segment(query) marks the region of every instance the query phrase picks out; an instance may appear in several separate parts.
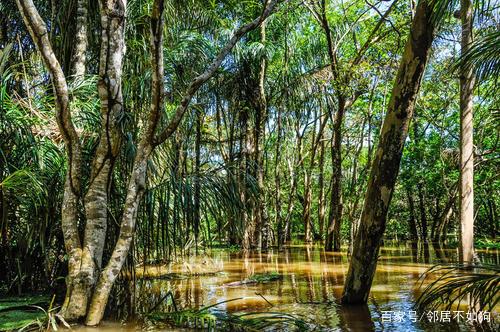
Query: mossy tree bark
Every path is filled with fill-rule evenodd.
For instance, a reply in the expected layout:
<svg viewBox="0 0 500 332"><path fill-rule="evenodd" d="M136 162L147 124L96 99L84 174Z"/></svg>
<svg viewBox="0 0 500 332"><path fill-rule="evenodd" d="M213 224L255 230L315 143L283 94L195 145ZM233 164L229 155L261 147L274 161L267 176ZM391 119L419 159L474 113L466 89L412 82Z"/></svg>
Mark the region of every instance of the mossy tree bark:
<svg viewBox="0 0 500 332"><path fill-rule="evenodd" d="M408 133L409 124L413 114L415 102L428 58L434 36L435 22L432 15L433 11L432 0L420 0L417 6L410 33L397 74L387 112L381 132L379 144L372 166L365 198L364 206L354 245L351 259L342 297L342 303L347 304L366 303L368 298L376 267L382 237L385 230L387 214L400 164L404 143Z"/></svg>

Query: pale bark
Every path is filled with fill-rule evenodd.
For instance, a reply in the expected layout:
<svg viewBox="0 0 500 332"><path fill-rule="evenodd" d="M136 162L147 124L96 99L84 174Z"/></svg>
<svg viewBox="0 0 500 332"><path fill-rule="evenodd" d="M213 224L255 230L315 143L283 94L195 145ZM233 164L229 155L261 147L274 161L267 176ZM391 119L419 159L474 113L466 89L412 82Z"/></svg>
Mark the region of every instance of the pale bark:
<svg viewBox="0 0 500 332"><path fill-rule="evenodd" d="M281 133L282 129L282 111L279 107L277 111L278 112L277 116L276 143L274 168L275 188L275 224L277 227L277 232L276 230L278 246L282 247L284 235L283 228L283 219L281 213L282 206L281 191L281 174L279 165L281 160L281 147L282 137Z"/></svg>
<svg viewBox="0 0 500 332"><path fill-rule="evenodd" d="M61 223L66 251L68 255L67 292L62 312L67 318L78 318L78 313L85 309L81 307L81 301L75 312L67 312L72 292L81 293L82 285L74 282L75 276L79 273L82 254L81 243L77 225L78 219L78 204L81 194L81 148L78 136L72 121L69 106L69 99L67 83L62 69L53 51L46 26L31 0L17 0L16 2L24 22L34 42L42 57L46 67L50 74L55 93L56 111L56 118L59 130L64 141L68 157L68 167L65 181L61 217Z"/></svg>
<svg viewBox="0 0 500 332"><path fill-rule="evenodd" d="M460 256L461 261L466 264L470 264L473 262L474 248L474 201L473 182L474 170L473 141L473 100L474 76L471 68L467 68L462 66L460 76L460 223L461 227ZM461 0L461 16L462 24L461 51L463 55L469 49L472 42L472 28L473 10L471 0Z"/></svg>
<svg viewBox="0 0 500 332"><path fill-rule="evenodd" d="M75 38L75 44L73 58L73 75L77 78L81 78L85 75L86 71L86 55L88 43L88 0L78 0L77 3L76 31Z"/></svg>
<svg viewBox="0 0 500 332"><path fill-rule="evenodd" d="M245 108L240 114L239 123L240 121L241 135L240 144L239 187L240 198L243 208L241 211L240 217L241 223L244 228L243 234L242 249L246 251L250 250L253 243L253 238L255 229L255 225L251 215L251 202L248 198L247 191L247 183L250 175L249 160L252 149L251 139L248 127L248 109Z"/></svg>
<svg viewBox="0 0 500 332"><path fill-rule="evenodd" d="M318 185L319 189L318 200L318 214L319 236L323 240L324 232L324 227L326 208L325 201L324 170L325 150L325 146L324 137L323 135L320 142L319 151L319 172Z"/></svg>
<svg viewBox="0 0 500 332"><path fill-rule="evenodd" d="M72 319L83 317L87 314L88 301L98 277L102 264L102 257L106 238L109 184L114 162L119 150L120 138L118 121L123 110L123 98L121 88L122 64L125 51L125 44L124 37L126 1L122 0L104 1L99 2L101 15L101 46L99 72L98 90L101 103L101 125L99 141L93 160L89 187L84 199L86 219L82 252L80 259L78 272L74 277L74 286L71 292L65 316Z"/></svg>
<svg viewBox="0 0 500 332"><path fill-rule="evenodd" d="M66 318L75 319L84 316L87 311L87 298L93 294L85 323L96 326L102 318L110 291L126 259L135 230L138 206L145 189L146 172L148 157L156 146L166 140L174 133L189 105L190 100L202 85L213 76L224 59L243 35L260 25L264 19L270 15L278 1L269 1L260 16L237 30L204 73L195 78L188 87L172 119L159 135L155 135L163 110L164 83L162 34L163 28L163 0L154 1L151 23L151 40L153 73L151 110L139 143L129 182L120 229L120 234L110 260L98 277L98 270L102 262L102 252L106 237L107 207L109 179L120 144L117 121L122 110L123 99L121 91L121 66L125 49L124 37L126 1L101 1L102 43L99 68L100 78L98 88L101 101L101 128L99 144L93 161L89 189L85 198L87 223L83 248L78 234L77 222L78 214L78 203L81 197L80 180L81 150L78 136L71 120L66 79L50 45L46 27L31 0L17 0L17 4L30 34L40 52L52 79L56 98L56 119L67 150L69 160L62 209L62 225L66 249L69 256L68 288L62 312ZM92 289L97 279L96 287Z"/></svg>
<svg viewBox="0 0 500 332"><path fill-rule="evenodd" d="M121 222L119 238L108 263L101 273L91 300L86 321L86 325L97 325L102 319L111 289L124 264L134 235L139 203L145 190L145 186L148 158L156 146L166 140L174 133L182 118L193 96L204 83L213 76L225 57L232 49L236 43L244 34L258 26L271 13L277 1L271 1L264 10L262 15L250 23L237 30L233 36L204 73L194 79L187 89L175 114L169 123L159 135L155 135L164 108L163 55L163 29L164 25L163 12L164 4L162 0L154 1L151 22L151 45L153 61L152 90L151 108L144 132L139 143L128 187L123 216Z"/></svg>
<svg viewBox="0 0 500 332"><path fill-rule="evenodd" d="M200 181L201 161L201 136L202 116L199 111L196 116L196 125L195 148L195 159L194 172L195 176L194 189L194 200L193 205L194 209L193 220L193 224L195 240L195 247L196 253L198 253L198 249L199 231L201 219L200 207L201 185Z"/></svg>
<svg viewBox="0 0 500 332"><path fill-rule="evenodd" d="M398 172L405 140L407 136L409 123L413 115L415 101L426 64L428 60L435 28L432 16L433 9L431 0L421 0L418 4L408 39L394 85L388 109L381 132L379 144L372 166L359 228L357 232L350 264L343 292L342 302L346 304L366 303L374 276L382 237L385 229L387 214Z"/></svg>

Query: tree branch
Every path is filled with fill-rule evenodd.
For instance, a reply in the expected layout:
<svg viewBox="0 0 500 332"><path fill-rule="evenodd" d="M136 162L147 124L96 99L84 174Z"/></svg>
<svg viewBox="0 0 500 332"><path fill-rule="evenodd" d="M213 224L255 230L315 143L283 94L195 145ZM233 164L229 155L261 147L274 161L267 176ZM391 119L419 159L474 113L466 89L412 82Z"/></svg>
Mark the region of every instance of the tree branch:
<svg viewBox="0 0 500 332"><path fill-rule="evenodd" d="M237 43L245 34L259 26L272 12L278 1L276 0L272 0L268 2L260 16L256 18L251 22L241 27L236 31L228 42L221 50L214 60L203 73L198 76L191 82L183 96L181 101L169 123L158 136L154 138L153 145L159 145L171 136L177 128L185 113L193 96L203 84L213 76L225 58Z"/></svg>

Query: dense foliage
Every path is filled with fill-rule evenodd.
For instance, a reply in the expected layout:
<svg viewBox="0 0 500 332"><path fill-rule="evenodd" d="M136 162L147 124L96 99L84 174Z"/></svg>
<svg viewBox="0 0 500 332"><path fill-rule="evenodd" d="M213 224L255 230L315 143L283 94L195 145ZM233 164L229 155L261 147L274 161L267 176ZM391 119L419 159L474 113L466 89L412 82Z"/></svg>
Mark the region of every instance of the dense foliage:
<svg viewBox="0 0 500 332"><path fill-rule="evenodd" d="M361 211L370 167L414 9L411 1L352 1L284 1L263 26L248 33L236 46L213 77L196 94L175 135L154 151L147 168L147 188L139 208L137 230L128 263L166 261L174 256L217 245L243 245L247 236L251 248L283 245L284 241L305 238L309 222L314 240L324 240L334 206L331 198L335 184L341 187L341 240L350 245ZM65 273L67 256L64 250L60 221L61 206L67 158L54 115L54 93L49 76L15 6L9 1L0 3L0 182L1 237L0 250L0 291L9 293L57 287ZM422 83L390 211L386 239L458 242L459 120L458 74L460 22L450 14L446 16L434 44L432 56ZM236 28L260 14L261 1L170 1L165 1L164 55L166 100L164 112L169 119L189 83L206 67ZM492 2L478 7L474 30L478 39L468 56L462 59L476 68L479 77L475 88L474 111L476 237L495 241L499 231L500 171L499 156L498 37L499 7ZM121 149L113 169L109 190L108 227L104 259L108 259L118 236L119 223L138 140L150 107L151 91L150 13L152 1L138 0L127 4L126 53L123 65L124 111L120 118ZM97 4L90 3L88 25L87 74L69 81L72 115L82 142L84 164L90 164L99 140L100 118L97 90L100 27ZM35 2L49 29L50 40L66 76L71 78L76 1ZM337 128L338 92L354 100ZM337 58L336 75L330 71L329 40L321 20L327 21ZM341 150L335 151L334 130L341 135ZM334 169L342 169L340 185L334 181ZM249 220L258 220L254 229L248 230ZM89 182L90 174L83 174L83 183ZM83 206L81 228L85 226Z"/></svg>

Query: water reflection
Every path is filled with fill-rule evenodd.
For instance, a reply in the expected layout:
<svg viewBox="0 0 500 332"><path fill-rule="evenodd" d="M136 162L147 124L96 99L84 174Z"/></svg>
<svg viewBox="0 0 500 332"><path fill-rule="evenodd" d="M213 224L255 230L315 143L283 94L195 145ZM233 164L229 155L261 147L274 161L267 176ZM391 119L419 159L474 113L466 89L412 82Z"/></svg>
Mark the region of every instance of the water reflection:
<svg viewBox="0 0 500 332"><path fill-rule="evenodd" d="M413 310L413 304L419 294L414 286L423 272L435 263L442 262L450 262L456 260L456 250L444 248L438 245L410 243L403 245L388 246L381 248L379 261L368 306L338 306L348 266L347 252L337 253L324 252L320 246L293 246L266 252L232 253L221 250L213 250L204 255L190 258L185 262L162 269L169 272L161 278L138 280L136 286L136 303L139 312L146 312L161 300L168 291L172 292L178 306L196 308L236 298L241 300L228 302L218 305L215 309L229 312L252 311L277 311L290 313L302 316L316 323L334 330L362 331L387 330L434 330L437 326L429 327L407 320L403 322L383 322L382 316L385 311L398 311L407 313ZM233 284L255 274L277 272L284 277L274 281L263 283ZM498 264L498 251L483 252L479 251L478 256L490 263ZM168 310L168 303L158 305L157 310ZM442 330L452 327L448 327L438 328Z"/></svg>

